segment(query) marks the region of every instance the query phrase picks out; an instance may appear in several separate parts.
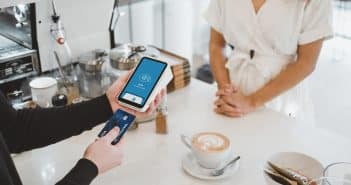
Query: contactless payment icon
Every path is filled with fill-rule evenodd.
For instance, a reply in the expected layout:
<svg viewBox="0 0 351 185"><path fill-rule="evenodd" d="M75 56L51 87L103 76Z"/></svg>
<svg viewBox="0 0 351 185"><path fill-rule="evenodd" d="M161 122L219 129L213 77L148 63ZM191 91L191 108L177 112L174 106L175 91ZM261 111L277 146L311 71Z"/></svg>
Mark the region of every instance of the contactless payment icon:
<svg viewBox="0 0 351 185"><path fill-rule="evenodd" d="M142 82L148 83L151 82L151 76L149 74L145 74L145 73L141 75L140 74L139 80Z"/></svg>

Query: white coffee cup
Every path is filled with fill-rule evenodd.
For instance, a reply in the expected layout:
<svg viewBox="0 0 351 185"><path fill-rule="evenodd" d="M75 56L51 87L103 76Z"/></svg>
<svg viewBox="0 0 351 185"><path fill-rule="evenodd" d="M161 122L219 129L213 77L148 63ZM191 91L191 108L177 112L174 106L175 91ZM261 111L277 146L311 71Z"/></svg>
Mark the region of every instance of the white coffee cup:
<svg viewBox="0 0 351 185"><path fill-rule="evenodd" d="M48 107L52 106L52 102L51 100L53 96L57 93L58 89L57 80L53 78L49 77L37 77L30 82L29 85L31 87L32 99L35 102L41 107Z"/></svg>
<svg viewBox="0 0 351 185"><path fill-rule="evenodd" d="M198 161L199 165L205 168L213 169L221 167L227 161L230 156L231 150L231 144L229 139L225 136L219 133L213 132L203 132L194 135L190 138L186 136L182 135L181 138L184 144L189 148L196 159Z"/></svg>

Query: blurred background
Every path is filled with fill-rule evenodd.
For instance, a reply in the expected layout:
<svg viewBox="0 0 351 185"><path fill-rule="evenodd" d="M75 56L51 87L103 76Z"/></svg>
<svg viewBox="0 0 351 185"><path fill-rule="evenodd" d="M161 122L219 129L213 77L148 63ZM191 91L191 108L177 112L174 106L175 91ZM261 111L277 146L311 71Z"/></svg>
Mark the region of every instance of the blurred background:
<svg viewBox="0 0 351 185"><path fill-rule="evenodd" d="M209 27L203 19L202 14L206 9L208 4L208 0L167 0L163 1L159 0L150 0L119 8L123 14L120 18L119 24L121 25L116 32L116 37L121 39L125 42L146 43L152 43L156 45L160 45L166 49L177 53L190 59L192 66L192 75L199 78L204 81L211 82L212 78L208 70L209 58L208 54L209 32ZM318 62L318 66L310 79L311 92L315 108L317 126L329 129L344 135L350 136L351 126L351 84L350 80L351 72L351 1L345 0L336 0L333 2L334 24L335 37L325 42L321 55Z"/></svg>
<svg viewBox="0 0 351 185"><path fill-rule="evenodd" d="M157 47L184 57L189 60L192 76L208 83L213 83L213 79L210 71L208 49L210 27L206 23L202 17L202 13L207 8L209 0L106 0L102 3L96 0L61 0L56 2L58 13L61 17L71 49L70 57L76 58L83 53L97 48L110 49L121 43L132 43L142 45L153 45ZM313 101L315 105L315 110L317 125L350 137L351 123L351 84L349 78L351 71L351 0L333 0L335 38L325 42L316 70L309 79ZM12 58L6 54L12 55L14 51L19 51L25 58L23 65L26 69L24 77L22 71L15 77L7 78L6 69L1 75L5 77L0 80L1 89L7 89L16 90L18 85L16 80L31 75L36 75L35 70L42 74L58 67L52 51L57 43L53 42L52 33L53 23L51 19L53 13L51 1L35 0L15 0L13 1L0 1L0 34L16 42L14 46L2 48L0 43L0 62L4 58ZM29 2L33 4L27 6L5 7ZM18 37L11 29L23 34ZM15 88L7 84L11 81L17 87ZM116 22L115 27L111 29L111 22ZM15 62L7 61L10 67ZM113 7L115 11L110 22ZM9 20L9 16L13 18L8 25ZM7 27L11 23L13 27ZM5 54L1 57L1 52Z"/></svg>

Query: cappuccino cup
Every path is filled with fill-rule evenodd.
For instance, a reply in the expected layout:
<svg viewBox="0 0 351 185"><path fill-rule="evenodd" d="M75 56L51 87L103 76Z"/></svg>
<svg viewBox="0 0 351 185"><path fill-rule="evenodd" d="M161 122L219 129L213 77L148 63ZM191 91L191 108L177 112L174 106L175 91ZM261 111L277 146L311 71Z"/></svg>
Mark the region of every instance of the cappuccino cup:
<svg viewBox="0 0 351 185"><path fill-rule="evenodd" d="M231 148L230 140L222 134L214 132L204 132L193 135L192 137L188 137L184 135L181 136L182 142L189 148L196 159L199 165L205 168L212 169L218 168L222 166L224 162L226 162L230 156Z"/></svg>

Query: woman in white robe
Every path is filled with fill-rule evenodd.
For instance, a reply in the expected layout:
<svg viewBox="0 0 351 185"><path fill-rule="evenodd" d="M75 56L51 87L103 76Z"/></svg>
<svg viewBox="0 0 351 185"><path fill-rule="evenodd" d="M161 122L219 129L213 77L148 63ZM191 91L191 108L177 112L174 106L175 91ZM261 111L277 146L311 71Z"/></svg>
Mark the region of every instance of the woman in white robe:
<svg viewBox="0 0 351 185"><path fill-rule="evenodd" d="M332 25L332 5L331 0L212 0L204 16L211 27L210 54L211 65L218 87L215 111L226 116L239 117L251 112L263 106L268 107L300 120L302 122L313 124L313 108L304 79L312 73L315 68L323 42L326 38L330 38L333 34ZM229 56L225 56L223 49L229 44L234 48Z"/></svg>

